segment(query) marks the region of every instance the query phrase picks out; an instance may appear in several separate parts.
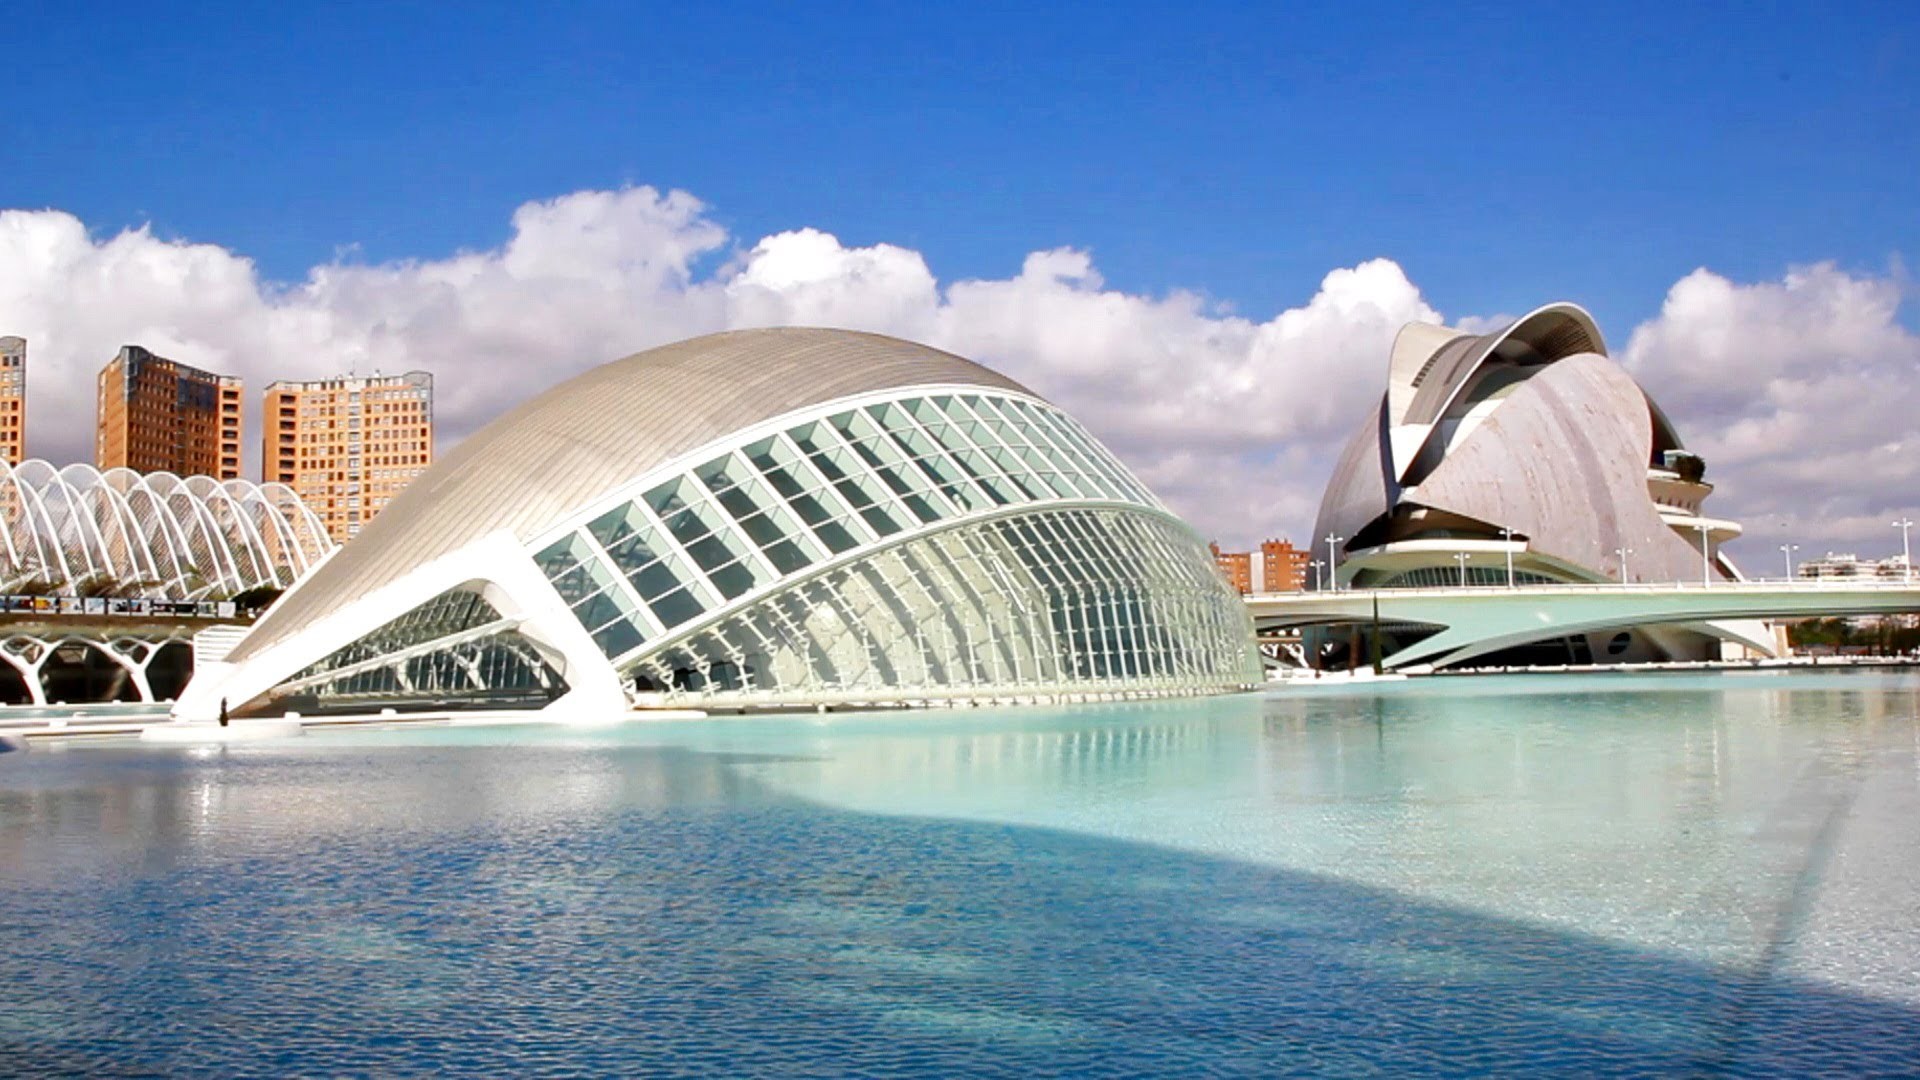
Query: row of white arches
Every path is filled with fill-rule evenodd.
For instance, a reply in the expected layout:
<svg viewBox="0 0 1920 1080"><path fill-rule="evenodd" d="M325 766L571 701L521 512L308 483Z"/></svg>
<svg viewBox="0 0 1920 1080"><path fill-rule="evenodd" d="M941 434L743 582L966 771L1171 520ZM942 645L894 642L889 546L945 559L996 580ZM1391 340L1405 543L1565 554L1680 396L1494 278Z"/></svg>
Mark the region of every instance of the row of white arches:
<svg viewBox="0 0 1920 1080"><path fill-rule="evenodd" d="M258 588L285 588L336 548L318 517L284 484L115 469L103 471L85 463L58 467L38 458L13 465L0 462L0 593L42 592L181 600L224 599Z"/></svg>

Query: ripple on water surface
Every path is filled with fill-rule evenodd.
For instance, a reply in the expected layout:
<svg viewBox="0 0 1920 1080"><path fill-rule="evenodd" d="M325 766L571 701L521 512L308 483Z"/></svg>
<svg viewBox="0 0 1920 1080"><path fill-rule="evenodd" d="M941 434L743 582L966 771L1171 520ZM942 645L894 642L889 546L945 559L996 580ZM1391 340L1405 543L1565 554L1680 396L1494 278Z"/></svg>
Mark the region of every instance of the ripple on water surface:
<svg viewBox="0 0 1920 1080"><path fill-rule="evenodd" d="M590 736L499 730L360 733L207 753L96 745L0 757L0 904L13 928L0 972L0 1072L110 1074L914 1074L1773 1073L1900 1072L1920 1061L1915 959L1916 684L1909 678L1463 680L1383 693L1227 699L1137 708L1034 710L636 727Z"/></svg>

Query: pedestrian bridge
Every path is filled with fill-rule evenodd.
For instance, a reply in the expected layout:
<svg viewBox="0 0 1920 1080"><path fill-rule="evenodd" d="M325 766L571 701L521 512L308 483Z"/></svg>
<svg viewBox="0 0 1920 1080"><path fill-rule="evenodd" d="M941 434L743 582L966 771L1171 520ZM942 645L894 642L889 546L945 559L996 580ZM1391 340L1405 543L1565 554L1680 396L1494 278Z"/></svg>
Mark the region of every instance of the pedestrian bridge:
<svg viewBox="0 0 1920 1080"><path fill-rule="evenodd" d="M1258 630L1270 631L1336 624L1422 624L1439 628L1438 632L1381 658L1384 668L1400 669L1418 665L1447 666L1512 647L1558 637L1640 626L1681 625L1773 655L1774 641L1751 631L1752 620L1920 613L1920 581L1749 581L1740 582L1641 584L1605 583L1334 591L1248 595L1246 602Z"/></svg>

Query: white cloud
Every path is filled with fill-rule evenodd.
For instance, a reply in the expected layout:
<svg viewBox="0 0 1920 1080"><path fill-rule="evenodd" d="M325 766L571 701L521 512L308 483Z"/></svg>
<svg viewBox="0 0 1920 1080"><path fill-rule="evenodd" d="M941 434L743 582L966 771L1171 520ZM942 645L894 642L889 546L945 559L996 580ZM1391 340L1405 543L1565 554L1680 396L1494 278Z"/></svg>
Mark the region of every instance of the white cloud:
<svg viewBox="0 0 1920 1080"><path fill-rule="evenodd" d="M273 379L420 368L434 372L443 447L537 390L599 363L655 344L725 328L790 323L869 329L928 342L994 365L1080 416L1201 529L1236 543L1305 528L1339 440L1379 389L1383 352L1402 321L1437 317L1397 265L1385 259L1331 272L1308 302L1262 323L1225 313L1195 293L1143 296L1107 289L1087 251L1035 251L1011 278L940 283L919 253L889 244L853 248L813 228L781 232L739 249L692 195L641 188L576 193L518 208L506 246L427 261L319 265L298 283L264 282L246 257L214 245L163 240L144 227L97 239L74 216L56 211L0 212L0 331L30 339L29 452L61 461L89 458L94 375L122 343L140 343L174 359L247 379L251 401ZM710 256L730 256L716 273L694 269Z"/></svg>
<svg viewBox="0 0 1920 1080"><path fill-rule="evenodd" d="M76 217L56 211L0 211L0 330L30 339L29 451L62 462L90 457L94 373L125 342L247 380L254 404L267 381L379 369L433 371L443 448L535 391L599 363L657 344L723 328L791 323L862 328L919 340L980 360L1022 381L1080 417L1200 530L1235 545L1284 534L1303 542L1335 453L1381 389L1387 348L1403 322L1440 319L1398 265L1384 258L1329 272L1310 298L1263 321L1235 314L1191 291L1144 296L1108 288L1088 251L1034 251L1011 277L941 282L918 251L886 244L852 248L814 228L781 232L745 245L716 225L696 197L642 187L580 192L518 208L505 246L432 260L324 264L296 283L265 282L247 258L219 246L164 240L141 228L94 238ZM1818 266L1769 284L1741 286L1701 270L1676 284L1660 316L1635 331L1624 356L1655 392L1723 485L1714 507L1766 535L1781 518L1807 547L1878 536L1879 517L1915 488L1916 340L1894 322L1899 286Z"/></svg>
<svg viewBox="0 0 1920 1080"><path fill-rule="evenodd" d="M1878 556L1899 550L1891 518L1920 508L1920 338L1897 322L1903 287L1897 275L1879 277L1851 274L1826 263L1793 269L1777 281L1741 285L1702 268L1673 285L1658 316L1635 329L1622 356L1675 422L1683 439L1706 459L1717 491L1709 507L1716 513L1741 518L1749 531L1738 552L1762 572L1775 572L1780 542L1799 543L1802 557L1834 549Z"/></svg>

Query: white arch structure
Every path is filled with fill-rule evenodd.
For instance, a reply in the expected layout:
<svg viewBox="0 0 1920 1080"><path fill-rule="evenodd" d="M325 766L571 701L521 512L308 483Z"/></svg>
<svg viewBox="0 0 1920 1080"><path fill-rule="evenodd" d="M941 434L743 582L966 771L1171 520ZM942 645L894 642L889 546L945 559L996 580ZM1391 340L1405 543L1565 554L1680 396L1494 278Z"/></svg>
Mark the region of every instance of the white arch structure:
<svg viewBox="0 0 1920 1080"><path fill-rule="evenodd" d="M145 628L128 633L83 632L51 635L25 632L0 635L0 679L8 672L19 677L10 688L0 689L0 698L9 693L24 699L8 703L35 706L95 704L116 700L151 704L171 700L178 687L156 687L156 664L169 648L192 650L194 633L186 627L161 628ZM70 701L60 697L48 683L56 656L74 654L79 663L91 658L109 673L114 692L109 696Z"/></svg>
<svg viewBox="0 0 1920 1080"><path fill-rule="evenodd" d="M259 587L285 588L337 548L317 517L287 485L197 476L182 478L166 472L142 474L121 467L102 471L86 463L60 467L32 458L15 466L0 462L0 591L38 591L186 600L229 597Z"/></svg>

